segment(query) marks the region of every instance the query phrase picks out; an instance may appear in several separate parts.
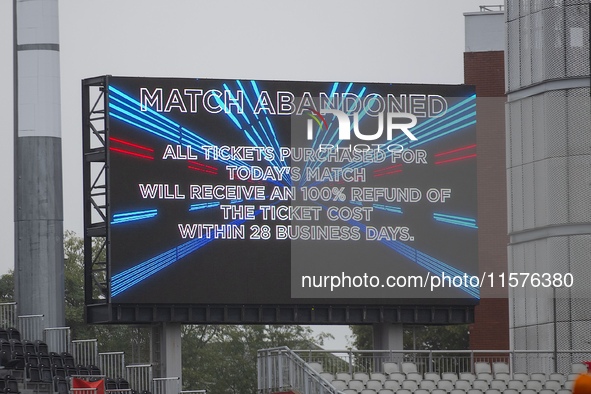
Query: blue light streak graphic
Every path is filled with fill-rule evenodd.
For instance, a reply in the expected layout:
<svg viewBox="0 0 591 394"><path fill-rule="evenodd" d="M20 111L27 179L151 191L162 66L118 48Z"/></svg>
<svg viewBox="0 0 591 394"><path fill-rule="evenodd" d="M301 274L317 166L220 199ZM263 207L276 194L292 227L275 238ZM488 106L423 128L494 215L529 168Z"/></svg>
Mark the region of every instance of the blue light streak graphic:
<svg viewBox="0 0 591 394"><path fill-rule="evenodd" d="M381 204L373 204L373 207L377 209L381 210L398 214L403 214L402 208L398 207L385 205Z"/></svg>
<svg viewBox="0 0 591 394"><path fill-rule="evenodd" d="M200 210L217 207L220 205L220 202L210 202L206 203L192 204L189 208L189 210L190 212Z"/></svg>
<svg viewBox="0 0 591 394"><path fill-rule="evenodd" d="M455 225L476 229L479 227L476 225L476 219L472 218L444 214L438 213L434 213L433 218L437 221Z"/></svg>
<svg viewBox="0 0 591 394"><path fill-rule="evenodd" d="M157 209L149 209L151 210L136 211L113 214L111 224L117 224L135 221L147 219L155 217L158 213Z"/></svg>

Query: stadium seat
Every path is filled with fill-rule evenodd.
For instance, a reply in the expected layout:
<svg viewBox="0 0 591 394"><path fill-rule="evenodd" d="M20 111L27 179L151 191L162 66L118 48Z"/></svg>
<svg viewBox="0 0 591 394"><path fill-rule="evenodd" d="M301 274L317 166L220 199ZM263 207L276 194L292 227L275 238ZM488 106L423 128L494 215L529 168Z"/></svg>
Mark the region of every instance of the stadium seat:
<svg viewBox="0 0 591 394"><path fill-rule="evenodd" d="M491 389L495 389L501 391L501 392L507 389L506 381L498 379L495 379L489 382L489 386Z"/></svg>
<svg viewBox="0 0 591 394"><path fill-rule="evenodd" d="M89 371L89 374L93 376L98 376L102 375L102 373L99 367L95 365L88 365L87 367Z"/></svg>
<svg viewBox="0 0 591 394"><path fill-rule="evenodd" d="M436 387L436 385L434 381L430 380L421 380L419 383L419 389L421 389L428 390L429 392L435 389Z"/></svg>
<svg viewBox="0 0 591 394"><path fill-rule="evenodd" d="M474 370L475 374L484 373L492 373L492 370L490 364L487 362L475 362L474 366Z"/></svg>
<svg viewBox="0 0 591 394"><path fill-rule="evenodd" d="M565 381L575 381L580 374L578 373L572 373L568 374Z"/></svg>
<svg viewBox="0 0 591 394"><path fill-rule="evenodd" d="M526 382L525 388L528 389L534 390L537 392L539 392L543 387L541 382L537 380L530 380Z"/></svg>
<svg viewBox="0 0 591 394"><path fill-rule="evenodd" d="M3 339L8 340L9 338L7 330L3 328L0 328L0 339Z"/></svg>
<svg viewBox="0 0 591 394"><path fill-rule="evenodd" d="M412 380L418 383L422 380L422 375L416 372L406 373L406 379L404 380Z"/></svg>
<svg viewBox="0 0 591 394"><path fill-rule="evenodd" d="M88 367L84 365L79 365L75 368L77 368L78 374L79 375L85 376L89 376L90 375L90 371Z"/></svg>
<svg viewBox="0 0 591 394"><path fill-rule="evenodd" d="M354 389L350 389L348 388L341 391L344 394L359 394L357 390Z"/></svg>
<svg viewBox="0 0 591 394"><path fill-rule="evenodd" d="M586 364L582 363L574 363L572 364L571 365L571 373L581 374L582 373L587 373L588 371Z"/></svg>
<svg viewBox="0 0 591 394"><path fill-rule="evenodd" d="M9 339L15 339L20 341L21 339L21 335L18 329L17 329L13 327L9 327L7 330Z"/></svg>
<svg viewBox="0 0 591 394"><path fill-rule="evenodd" d="M473 373L467 372L461 372L459 375L459 379L469 381L471 384L476 378L476 377Z"/></svg>
<svg viewBox="0 0 591 394"><path fill-rule="evenodd" d="M431 394L448 394L448 391L444 389L441 389L437 388L433 390L432 389Z"/></svg>
<svg viewBox="0 0 591 394"><path fill-rule="evenodd" d="M417 389L416 389L413 394L430 394L430 391L425 389L419 389L421 388Z"/></svg>
<svg viewBox="0 0 591 394"><path fill-rule="evenodd" d="M377 394L377 391L372 389L365 389L361 390L360 394Z"/></svg>
<svg viewBox="0 0 591 394"><path fill-rule="evenodd" d="M466 390L460 389L454 389L450 391L450 394L466 394Z"/></svg>
<svg viewBox="0 0 591 394"><path fill-rule="evenodd" d="M424 375L424 379L427 380L431 380L435 382L436 383L441 379L439 374L435 372L426 372Z"/></svg>
<svg viewBox="0 0 591 394"><path fill-rule="evenodd" d="M379 390L377 394L394 394L395 392L393 390L384 388L380 390Z"/></svg>
<svg viewBox="0 0 591 394"><path fill-rule="evenodd" d="M336 373L336 380L342 380L348 383L352 378L350 374L346 372L340 372Z"/></svg>
<svg viewBox="0 0 591 394"><path fill-rule="evenodd" d="M324 379L330 383L331 382L334 380L334 375L331 373L327 372L323 372L319 375Z"/></svg>
<svg viewBox="0 0 591 394"><path fill-rule="evenodd" d="M443 372L441 375L441 379L445 380L449 380L453 383L455 383L456 380L458 380L458 375L454 372Z"/></svg>
<svg viewBox="0 0 591 394"><path fill-rule="evenodd" d="M556 392L562 389L562 384L558 381L552 380L548 380L543 384L544 389L548 389L553 391Z"/></svg>
<svg viewBox="0 0 591 394"><path fill-rule="evenodd" d="M353 374L352 379L362 381L364 385L369 380L369 376L367 373L363 372L356 372L354 373Z"/></svg>
<svg viewBox="0 0 591 394"><path fill-rule="evenodd" d="M412 392L416 391L418 389L418 385L416 381L414 380L404 380L401 385L401 389L404 389L409 390Z"/></svg>
<svg viewBox="0 0 591 394"><path fill-rule="evenodd" d="M572 391L568 389L563 388L563 389L560 390L555 393L557 394L572 394Z"/></svg>
<svg viewBox="0 0 591 394"><path fill-rule="evenodd" d="M335 388L340 391L342 391L348 388L347 384L348 383L343 380L336 379L331 382L331 385Z"/></svg>
<svg viewBox="0 0 591 394"><path fill-rule="evenodd" d="M478 373L476 376L477 379L481 380L485 380L489 383L494 379L493 375L491 373L485 372L481 372L483 373Z"/></svg>
<svg viewBox="0 0 591 394"><path fill-rule="evenodd" d="M356 390L358 392L359 392L365 388L363 381L355 379L351 379L348 383L348 388Z"/></svg>
<svg viewBox="0 0 591 394"><path fill-rule="evenodd" d="M489 389L484 392L486 394L501 394L501 391L500 391L496 389Z"/></svg>
<svg viewBox="0 0 591 394"><path fill-rule="evenodd" d="M509 366L507 363L503 362L493 362L492 367L492 371L495 376L500 373L504 373L509 374L510 372Z"/></svg>
<svg viewBox="0 0 591 394"><path fill-rule="evenodd" d="M318 373L324 372L323 371L323 365L318 362L312 362L308 363L308 366Z"/></svg>
<svg viewBox="0 0 591 394"><path fill-rule="evenodd" d="M567 380L563 385L563 389L565 389L571 391L574 385L574 380Z"/></svg>
<svg viewBox="0 0 591 394"><path fill-rule="evenodd" d="M519 391L519 392L526 388L524 382L518 379L519 380L511 380L507 382L507 388Z"/></svg>
<svg viewBox="0 0 591 394"><path fill-rule="evenodd" d="M37 340L33 343L35 343L35 345L37 352L38 355L43 355L41 354L49 355L49 350L48 346L44 341L40 340Z"/></svg>
<svg viewBox="0 0 591 394"><path fill-rule="evenodd" d="M529 379L529 375L525 373L514 373L513 376L513 380L520 380L525 384Z"/></svg>
<svg viewBox="0 0 591 394"><path fill-rule="evenodd" d="M26 375L25 375L28 382L34 383L41 382L41 375L40 370L37 365L33 365L29 363L29 364L26 365Z"/></svg>
<svg viewBox="0 0 591 394"><path fill-rule="evenodd" d="M444 390L447 392L449 392L454 389L454 384L452 381L443 379L440 379L437 383L437 388L440 389Z"/></svg>
<svg viewBox="0 0 591 394"><path fill-rule="evenodd" d="M458 379L455 383L454 387L456 388L454 389L460 389L464 391L467 391L472 388L472 385L470 381L461 379Z"/></svg>
<svg viewBox="0 0 591 394"><path fill-rule="evenodd" d="M386 380L383 384L383 388L386 389L393 390L391 391L396 391L400 389L401 387L400 382L396 380Z"/></svg>
<svg viewBox="0 0 591 394"><path fill-rule="evenodd" d="M36 354L36 348L34 342L27 340L22 341L22 342L24 349L25 354L29 353L37 355Z"/></svg>
<svg viewBox="0 0 591 394"><path fill-rule="evenodd" d="M383 384L387 378L383 373L379 373L375 372L377 373L371 373L370 375L370 379L373 380L378 380Z"/></svg>
<svg viewBox="0 0 591 394"><path fill-rule="evenodd" d="M402 381L406 380L406 375L400 372L394 372L389 375L389 380L395 380L399 382L400 383L402 383Z"/></svg>
<svg viewBox="0 0 591 394"><path fill-rule="evenodd" d="M397 372L401 372L398 363L392 362L384 362L382 366L383 372L386 375Z"/></svg>
<svg viewBox="0 0 591 394"><path fill-rule="evenodd" d="M506 384L510 379L511 381L511 375L508 373L503 372L499 372L495 374L494 375L495 379L504 381Z"/></svg>
<svg viewBox="0 0 591 394"><path fill-rule="evenodd" d="M59 377L55 377L54 380L54 391L58 394L69 394L69 388L68 381L64 378Z"/></svg>
<svg viewBox="0 0 591 394"><path fill-rule="evenodd" d="M481 390L483 392L487 391L490 387L489 388L489 384L486 380L476 379L472 382L472 388Z"/></svg>
<svg viewBox="0 0 591 394"><path fill-rule="evenodd" d="M536 390L530 389L525 389L521 391L521 394L537 394L538 392Z"/></svg>
<svg viewBox="0 0 591 394"><path fill-rule="evenodd" d="M410 373L417 373L418 371L416 364L413 362L403 362L401 365L401 372L402 372L408 375Z"/></svg>
<svg viewBox="0 0 591 394"><path fill-rule="evenodd" d="M412 394L412 391L407 389L400 389L395 393L398 394Z"/></svg>
<svg viewBox="0 0 591 394"><path fill-rule="evenodd" d="M383 383L379 380L370 379L365 383L366 388L371 389L376 391L376 392L383 388Z"/></svg>
<svg viewBox="0 0 591 394"><path fill-rule="evenodd" d="M561 385L566 381L566 377L564 374L560 373L551 373L548 378L548 380L558 381Z"/></svg>
<svg viewBox="0 0 591 394"><path fill-rule="evenodd" d="M76 365L75 361L73 357L70 353L66 352L63 352L60 354L63 361L63 365L66 366L76 367Z"/></svg>
<svg viewBox="0 0 591 394"><path fill-rule="evenodd" d="M10 339L9 342L11 348L11 352L19 355L23 357L23 359L25 354L24 347L21 341L17 339Z"/></svg>
<svg viewBox="0 0 591 394"><path fill-rule="evenodd" d="M546 375L543 373L531 373L529 377L529 380L536 380L542 383L543 385L547 379Z"/></svg>
<svg viewBox="0 0 591 394"><path fill-rule="evenodd" d="M483 391L478 389L471 389L466 392L468 394L483 394Z"/></svg>
<svg viewBox="0 0 591 394"><path fill-rule="evenodd" d="M556 391L549 389L545 389L545 388L541 390L537 393L540 394L555 394L556 392Z"/></svg>
<svg viewBox="0 0 591 394"><path fill-rule="evenodd" d="M60 367L64 367L63 358L62 360L61 355L55 352L50 352L49 355L50 361L52 365L55 365Z"/></svg>
<svg viewBox="0 0 591 394"><path fill-rule="evenodd" d="M108 377L106 378L105 379L105 390L116 390L118 389L117 382L116 380Z"/></svg>
<svg viewBox="0 0 591 394"><path fill-rule="evenodd" d="M519 394L519 391L514 389L507 389L503 391L503 394Z"/></svg>

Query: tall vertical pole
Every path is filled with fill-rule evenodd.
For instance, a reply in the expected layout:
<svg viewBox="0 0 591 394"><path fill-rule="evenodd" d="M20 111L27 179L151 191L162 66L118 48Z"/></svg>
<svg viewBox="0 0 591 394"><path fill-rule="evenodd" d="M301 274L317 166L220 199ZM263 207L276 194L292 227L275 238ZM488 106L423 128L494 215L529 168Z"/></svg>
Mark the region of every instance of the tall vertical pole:
<svg viewBox="0 0 591 394"><path fill-rule="evenodd" d="M14 94L15 118L14 122L15 170L15 293L19 315L44 314L43 327L55 327L64 325L63 203L62 188L59 43L58 26L58 0L13 0L14 26Z"/></svg>

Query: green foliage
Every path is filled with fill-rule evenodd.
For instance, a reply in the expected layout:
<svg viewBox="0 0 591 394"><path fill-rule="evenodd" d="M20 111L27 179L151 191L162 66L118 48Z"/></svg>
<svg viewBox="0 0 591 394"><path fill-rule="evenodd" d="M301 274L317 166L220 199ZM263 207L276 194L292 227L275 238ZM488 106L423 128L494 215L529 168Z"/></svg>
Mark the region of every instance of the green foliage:
<svg viewBox="0 0 591 394"><path fill-rule="evenodd" d="M14 302L14 277L13 272L11 269L7 274L0 276L0 302L5 303Z"/></svg>

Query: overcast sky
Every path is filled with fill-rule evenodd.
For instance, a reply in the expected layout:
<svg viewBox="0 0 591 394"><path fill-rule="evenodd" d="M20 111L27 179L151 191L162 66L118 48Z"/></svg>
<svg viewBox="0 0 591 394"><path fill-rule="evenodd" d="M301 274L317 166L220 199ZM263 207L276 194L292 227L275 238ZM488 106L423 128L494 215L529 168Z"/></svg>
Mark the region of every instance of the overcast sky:
<svg viewBox="0 0 591 394"><path fill-rule="evenodd" d="M459 84L463 82L464 21L463 13L478 11L481 3L471 0L313 0L284 1L262 0L253 1L237 0L208 1L194 0L60 0L61 85L64 198L64 228L82 235L83 220L82 216L81 79L105 74L129 76L269 79ZM13 268L13 111L12 0L0 0L0 116L3 133L7 138L0 148L3 213L0 218L2 229L0 275ZM485 5L502 4L503 0L486 0Z"/></svg>

